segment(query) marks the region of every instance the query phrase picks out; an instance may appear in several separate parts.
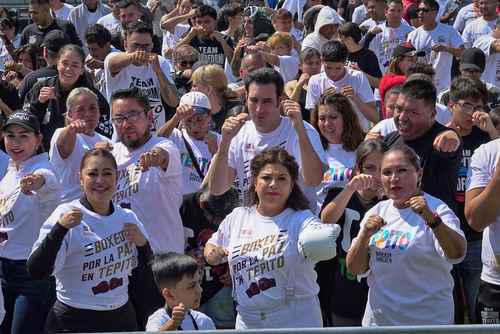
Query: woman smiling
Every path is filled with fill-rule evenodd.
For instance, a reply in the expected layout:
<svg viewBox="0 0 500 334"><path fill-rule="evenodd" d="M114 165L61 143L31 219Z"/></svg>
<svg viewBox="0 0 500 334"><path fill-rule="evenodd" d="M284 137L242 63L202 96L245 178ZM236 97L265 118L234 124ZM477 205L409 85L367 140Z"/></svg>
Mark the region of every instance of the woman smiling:
<svg viewBox="0 0 500 334"><path fill-rule="evenodd" d="M322 327L321 312L317 296L318 290L314 268L315 262L333 257L335 239L338 235L339 225L330 226L322 223L307 209L307 201L297 185L298 167L294 159L284 149L274 148L262 152L253 159L250 167L253 181L250 191L250 206L236 208L222 223L207 243L204 252L207 262L213 265L229 260L230 274L233 281L233 294L237 305L236 329L263 328ZM311 231L318 231L323 236L327 237L327 244L317 248L311 247Z"/></svg>
<svg viewBox="0 0 500 334"><path fill-rule="evenodd" d="M465 255L466 241L458 219L450 208L440 200L420 191L419 185L422 174L419 158L413 150L405 145L391 149L385 153L382 162L381 182L389 200L380 202L366 213L361 224L361 228L347 255L347 268L354 274L362 274L368 272L368 300L363 320L363 326L404 325L436 325L453 323L453 280L450 273L453 264L461 262Z"/></svg>

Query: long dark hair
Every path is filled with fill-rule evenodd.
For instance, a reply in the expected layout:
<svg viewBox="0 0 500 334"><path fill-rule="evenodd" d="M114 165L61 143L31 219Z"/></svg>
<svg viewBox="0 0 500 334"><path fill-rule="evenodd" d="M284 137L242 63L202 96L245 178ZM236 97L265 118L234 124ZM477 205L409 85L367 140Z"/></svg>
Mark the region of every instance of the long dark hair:
<svg viewBox="0 0 500 334"><path fill-rule="evenodd" d="M263 151L253 158L250 164L250 168L252 180L248 197L247 206L252 206L259 203L259 200L255 190L255 182L261 170L268 164L279 164L285 167L288 171L290 175L292 183L292 190L286 203L286 207L296 210L304 210L309 208L308 201L302 192L297 183L299 175L299 168L294 157L289 154L284 148L274 147Z"/></svg>

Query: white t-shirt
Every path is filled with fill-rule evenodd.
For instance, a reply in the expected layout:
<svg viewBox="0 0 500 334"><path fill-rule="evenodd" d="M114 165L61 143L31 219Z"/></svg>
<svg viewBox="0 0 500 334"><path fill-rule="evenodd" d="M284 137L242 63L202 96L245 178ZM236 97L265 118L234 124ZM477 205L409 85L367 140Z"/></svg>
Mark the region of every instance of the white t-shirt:
<svg viewBox="0 0 500 334"><path fill-rule="evenodd" d="M366 103L375 101L372 89L366 76L363 72L351 69L352 68L345 68L345 74L343 78L337 81L334 81L327 77L326 73L324 72L314 75L310 78L307 91L305 108L311 110L316 106L322 93L327 89L331 87L335 87L337 91L340 91L341 87L350 84L362 102ZM362 127L366 130L369 128L370 124L364 115L353 105L354 109L355 109Z"/></svg>
<svg viewBox="0 0 500 334"><path fill-rule="evenodd" d="M459 10L459 11L454 22L453 27L455 30L461 33L469 22L477 18L478 13L474 10L474 3L470 3L472 4L467 5Z"/></svg>
<svg viewBox="0 0 500 334"><path fill-rule="evenodd" d="M108 14L98 19L97 23L105 27L112 35L116 35L122 32L122 26L120 21L111 13Z"/></svg>
<svg viewBox="0 0 500 334"><path fill-rule="evenodd" d="M168 48L169 49L173 49L176 47L177 43L190 29L191 28L189 24L185 24L181 23L175 26L174 32L173 34L170 32L165 30L161 30L163 31L162 54L164 55Z"/></svg>
<svg viewBox="0 0 500 334"><path fill-rule="evenodd" d="M193 310L189 310L180 326L184 330L215 330L216 328L214 322L206 315L198 311ZM151 315L149 317L146 326L146 331L159 331L164 324L171 319L167 312L165 308L160 308ZM193 323L194 321L198 327L196 329Z"/></svg>
<svg viewBox="0 0 500 334"><path fill-rule="evenodd" d="M374 132L379 133L383 138L387 135L392 132L397 131L394 118L392 117L379 121L375 126L370 129L370 132ZM436 103L436 115L435 120L441 124L446 126L450 122L452 117L451 113L446 106L442 104Z"/></svg>
<svg viewBox="0 0 500 334"><path fill-rule="evenodd" d="M451 83L451 68L453 59L453 55L447 52L434 52L431 48L437 45L444 45L449 47L458 48L463 45L462 39L455 29L450 26L445 24L437 23L437 26L431 31L424 30L422 26L409 33L408 37L408 41L414 46L417 51L425 51L425 62L432 65L435 71L435 85L438 94L443 91L449 88Z"/></svg>
<svg viewBox="0 0 500 334"><path fill-rule="evenodd" d="M0 182L0 257L15 260L24 260L28 258L39 231L43 223L56 207L59 203L60 197L60 185L52 166L49 161L47 154L43 153L32 157L22 163L19 170L12 164L10 164L4 177ZM25 176L34 173L44 175L45 182L43 186L37 191L30 195L25 194L21 192L20 183L21 179Z"/></svg>
<svg viewBox="0 0 500 334"><path fill-rule="evenodd" d="M228 162L229 166L236 171L236 177L235 184L236 188L240 190L245 198L251 182L250 162L257 154L268 148L275 147L279 147L283 148L294 157L300 168L303 166L297 134L289 118L282 116L280 124L276 129L268 133L260 133L255 127L253 121L247 121L240 130L236 136L232 139L229 150ZM308 123L304 122L305 129L312 146L321 161L326 163L325 153L319 136L316 130ZM316 203L315 199L312 203Z"/></svg>
<svg viewBox="0 0 500 334"><path fill-rule="evenodd" d="M0 180L3 178L7 171L7 170L9 163L9 156L6 154L1 150L0 151Z"/></svg>
<svg viewBox="0 0 500 334"><path fill-rule="evenodd" d="M149 99L151 109L153 113L154 120L152 126L153 133L165 123L166 119L165 109L162 103L159 80L152 67L153 65L149 64L140 66L130 65L124 68L117 74L113 76L109 70L109 62L111 58L122 53L110 53L106 58L104 63L107 99L109 102L113 92L119 89L124 89L132 87L136 87L141 89ZM169 61L162 56L158 56L161 69L166 79L173 83L171 76L171 66Z"/></svg>
<svg viewBox="0 0 500 334"><path fill-rule="evenodd" d="M55 15L57 19L65 20L67 21L69 17L70 11L75 7L71 5L66 3L62 3L63 7L62 7L58 10L53 10L53 12Z"/></svg>
<svg viewBox="0 0 500 334"><path fill-rule="evenodd" d="M486 35L490 35L495 28L496 23L496 19L490 21L486 21L483 17L480 17L467 24L463 31L462 36L464 43L464 47L468 48L472 47L473 43L480 37Z"/></svg>
<svg viewBox="0 0 500 334"><path fill-rule="evenodd" d="M493 37L489 35L485 35L487 36L482 36L475 40L472 47L476 47L480 49L485 53L486 59L486 64L485 69L481 77L481 80L494 86L500 87L500 52L491 53L491 45L496 41Z"/></svg>
<svg viewBox="0 0 500 334"><path fill-rule="evenodd" d="M373 51L377 57L379 62L379 66L382 73L385 73L389 63L392 58L393 50L399 45L406 41L409 33L415 29L406 23L401 22L400 26L396 28L388 27L386 22L383 23L378 26L382 29L382 32L378 33L373 39L370 44L369 49Z"/></svg>
<svg viewBox="0 0 500 334"><path fill-rule="evenodd" d="M472 156L468 173L466 189L469 191L473 189L486 187L491 180L494 173L500 157L500 139L496 139L477 148ZM496 285L500 285L500 265L496 263L495 256L500 256L500 216L497 216L494 222L485 228L483 232L482 251L481 255L483 266L482 268L481 279L486 282Z"/></svg>
<svg viewBox="0 0 500 334"><path fill-rule="evenodd" d="M96 24L98 20L102 17L102 14L98 11L97 10L93 12L89 11L88 12L87 16L88 26L90 26Z"/></svg>
<svg viewBox="0 0 500 334"><path fill-rule="evenodd" d="M344 149L342 144L329 144L328 150L326 151L326 155L328 166L328 170L323 175L323 180L321 184L321 188L318 194L318 213L328 192L328 190L334 187L344 187L349 180L355 165L356 155L355 151L347 151Z"/></svg>
<svg viewBox="0 0 500 334"><path fill-rule="evenodd" d="M354 9L352 16L352 22L357 24L358 25L359 25L365 21L368 17L368 14L366 6L363 4L361 4Z"/></svg>
<svg viewBox="0 0 500 334"><path fill-rule="evenodd" d="M131 151L120 142L114 144L113 153L118 165L118 178L117 191L112 199L114 203L129 206L137 215L139 219L143 224L149 236L152 250L156 253L172 251L180 253L184 253L184 239L183 228L179 210L182 203L182 170L179 151L175 145L168 139L157 137L153 137L141 147L135 150ZM158 167L153 167L143 173L138 167L139 158L144 153L156 147L160 148L168 152L169 156L168 167L166 171Z"/></svg>
<svg viewBox="0 0 500 334"><path fill-rule="evenodd" d="M364 215L362 226L371 215L378 215L383 218L386 224L369 239L369 270L367 278L369 287L368 300L362 324L364 326L425 325L441 325L453 323L453 280L450 273L453 264L461 262L463 258L455 260L448 259L434 234L421 217L409 208L401 209L394 208L392 200L387 200L378 203ZM464 235L460 228L459 220L450 208L440 200L425 193L425 198L430 209L439 215L444 224L461 235L465 239ZM353 244L358 240L354 239Z"/></svg>
<svg viewBox="0 0 500 334"><path fill-rule="evenodd" d="M226 217L217 230L211 237L207 243L222 247L230 253L228 257L231 277L233 282L233 296L238 304L237 309L240 313L270 310L284 305L286 288L291 287L295 289L295 298L301 298L316 295L319 289L316 280L315 263L299 254L297 241L300 234L309 224L322 224L309 210L299 211L288 209L273 217L266 217L259 214L255 207L239 207ZM293 277L289 280L291 270Z"/></svg>
<svg viewBox="0 0 500 334"><path fill-rule="evenodd" d="M172 140L179 150L182 167L183 181L183 187L182 185L183 194L187 194L195 192L199 190L203 180L199 175L193 164L182 136L182 134L189 144L197 161L203 175L207 174L213 156L210 151L206 142L190 137L185 129L180 130L175 128L169 138ZM217 137L217 142L219 143L221 138L220 134L215 134Z"/></svg>
<svg viewBox="0 0 500 334"><path fill-rule="evenodd" d="M74 208L80 209L82 213L81 223L67 232L58 251L53 271L56 278L56 291L58 300L74 308L102 311L118 309L128 301L128 291L129 277L138 264L138 253L135 245L128 242L123 229L125 224L132 224L137 225L143 234L148 238L144 228L133 212L115 205L113 214L106 216L102 216L84 207L78 199L71 202L60 204L43 225L37 240L33 247L33 251L37 249L58 221L65 213Z"/></svg>
<svg viewBox="0 0 500 334"><path fill-rule="evenodd" d="M92 136L88 136L84 134L77 134L74 148L71 154L65 159L62 158L57 147L57 141L64 128L58 128L54 133L51 139L50 149L49 154L50 160L56 171L62 187L61 194L61 202L67 202L81 197L82 193L80 183L79 170L81 161L85 152L93 149L96 143L104 141L110 143L109 139L97 133Z"/></svg>
<svg viewBox="0 0 500 334"><path fill-rule="evenodd" d="M288 55L289 56L279 56L279 66L274 66L274 69L280 73L285 83L292 80L295 80L299 70L300 61L297 57Z"/></svg>

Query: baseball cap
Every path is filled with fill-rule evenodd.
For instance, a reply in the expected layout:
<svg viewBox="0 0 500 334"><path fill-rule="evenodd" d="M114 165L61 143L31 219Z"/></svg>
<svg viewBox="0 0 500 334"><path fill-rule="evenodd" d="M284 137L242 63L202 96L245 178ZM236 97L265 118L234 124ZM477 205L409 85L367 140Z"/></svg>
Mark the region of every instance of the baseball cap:
<svg viewBox="0 0 500 334"><path fill-rule="evenodd" d="M394 58L402 56L414 56L421 57L425 56L425 51L416 51L416 50L410 43L406 42L399 45L394 49L392 57Z"/></svg>
<svg viewBox="0 0 500 334"><path fill-rule="evenodd" d="M12 114L8 118L3 127L5 129L11 125L17 125L22 127L30 131L36 132L36 133L40 132L40 125L38 120L36 116L29 112L21 111L17 111Z"/></svg>
<svg viewBox="0 0 500 334"><path fill-rule="evenodd" d="M197 91L192 91L183 95L180 100L180 105L188 105L192 107L197 114L210 113L211 111L211 107L209 99L205 94Z"/></svg>
<svg viewBox="0 0 500 334"><path fill-rule="evenodd" d="M43 47L47 48L49 51L54 52L59 52L60 49L64 46L70 43L70 41L67 35L61 30L52 30L46 34L41 45Z"/></svg>
<svg viewBox="0 0 500 334"><path fill-rule="evenodd" d="M469 48L464 50L461 56L460 61L460 67L459 65L460 70L465 70L470 69L479 71L483 72L485 68L486 59L485 55L483 51L477 48Z"/></svg>

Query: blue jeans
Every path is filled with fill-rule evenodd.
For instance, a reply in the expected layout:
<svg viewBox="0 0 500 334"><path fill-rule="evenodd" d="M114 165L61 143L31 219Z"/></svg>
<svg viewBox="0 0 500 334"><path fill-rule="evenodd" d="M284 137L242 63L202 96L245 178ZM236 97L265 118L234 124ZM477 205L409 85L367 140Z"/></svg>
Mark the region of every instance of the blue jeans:
<svg viewBox="0 0 500 334"><path fill-rule="evenodd" d="M457 267L457 272L461 280L468 308L469 319L471 323L476 323L476 303L480 282L480 277L482 269L481 253L482 243L481 239L476 241L471 241L467 243L467 251L465 259Z"/></svg>
<svg viewBox="0 0 500 334"><path fill-rule="evenodd" d="M11 260L0 257L0 277L6 312L5 318L2 324L1 329L2 333L21 334L42 333L47 317L48 312L55 300L55 282L53 277L45 280L33 280L27 272L25 260Z"/></svg>

